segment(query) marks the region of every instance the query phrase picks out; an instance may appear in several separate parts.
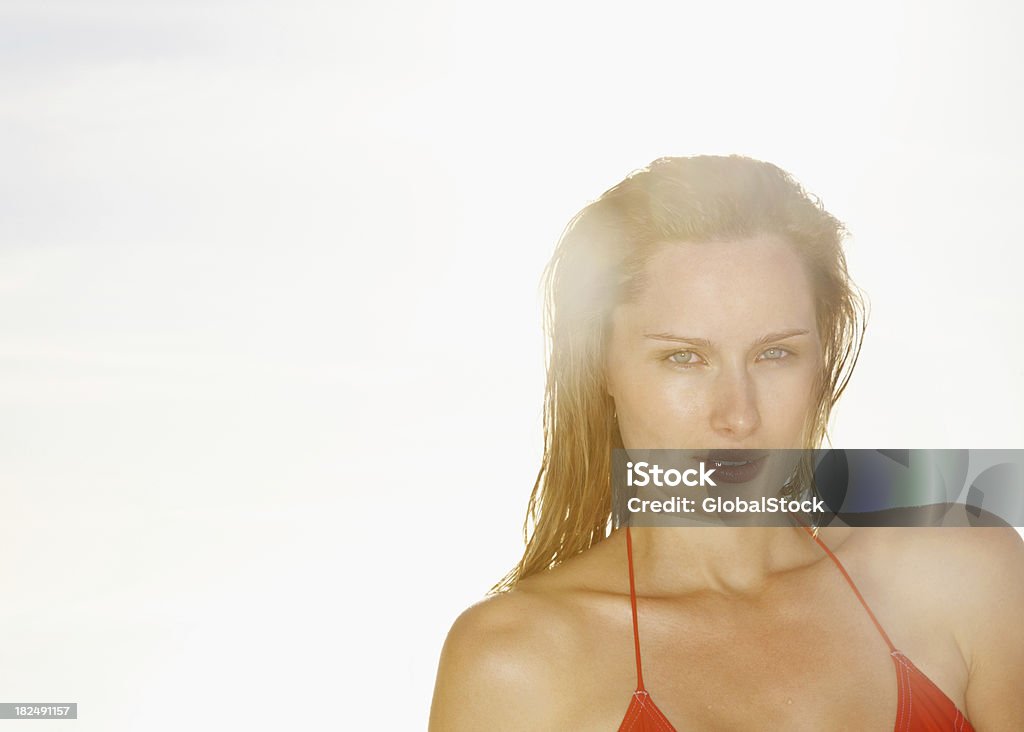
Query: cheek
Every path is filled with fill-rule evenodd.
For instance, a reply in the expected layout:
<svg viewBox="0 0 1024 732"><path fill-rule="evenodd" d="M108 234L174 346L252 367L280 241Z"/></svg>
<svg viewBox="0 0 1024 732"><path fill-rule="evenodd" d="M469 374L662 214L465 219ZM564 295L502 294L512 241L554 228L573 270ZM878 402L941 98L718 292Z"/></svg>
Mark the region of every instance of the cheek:
<svg viewBox="0 0 1024 732"><path fill-rule="evenodd" d="M772 423L783 425L801 425L813 407L817 373L817 364L811 363L805 366L769 375L763 381L760 391L762 418Z"/></svg>
<svg viewBox="0 0 1024 732"><path fill-rule="evenodd" d="M645 378L635 378L620 387L616 403L623 440L628 440L632 436L635 441L650 445L660 444L665 435L678 435L702 429L709 407L706 390L701 388L695 379L688 380L653 374Z"/></svg>
<svg viewBox="0 0 1024 732"><path fill-rule="evenodd" d="M683 381L669 379L655 366L641 362L631 364L625 361L613 374L614 394L620 413L625 412L637 415L644 413L649 414L665 411L673 411L677 408L685 408L693 395L688 394Z"/></svg>

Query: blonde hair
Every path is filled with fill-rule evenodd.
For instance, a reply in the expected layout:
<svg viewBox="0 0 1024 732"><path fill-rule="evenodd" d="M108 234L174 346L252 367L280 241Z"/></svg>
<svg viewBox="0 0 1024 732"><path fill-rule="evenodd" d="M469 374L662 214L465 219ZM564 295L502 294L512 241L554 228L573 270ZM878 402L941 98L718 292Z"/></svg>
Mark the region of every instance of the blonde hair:
<svg viewBox="0 0 1024 732"><path fill-rule="evenodd" d="M804 260L812 282L824 364L803 447L817 448L826 437L830 413L846 386L860 350L867 317L863 301L849 277L842 245L847 229L786 172L771 164L736 155L659 159L632 174L580 211L565 228L543 276L545 295L544 326L547 337L547 375L543 415L544 449L540 469L530 498L524 527L525 551L518 565L490 589L492 593L510 589L521 579L554 566L605 539L611 529L611 452L622 444L614 416L614 404L607 392L604 365L612 310L642 291L644 265L656 246L664 242L713 242L769 235L791 242Z"/></svg>

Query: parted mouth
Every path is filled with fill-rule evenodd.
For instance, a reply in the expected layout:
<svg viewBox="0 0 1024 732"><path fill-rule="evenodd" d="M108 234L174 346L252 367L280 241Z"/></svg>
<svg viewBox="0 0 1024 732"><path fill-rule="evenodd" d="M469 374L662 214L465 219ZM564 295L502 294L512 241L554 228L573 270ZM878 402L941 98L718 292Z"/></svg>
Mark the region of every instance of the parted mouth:
<svg viewBox="0 0 1024 732"><path fill-rule="evenodd" d="M767 462L769 451L765 450L741 450L726 449L722 450L711 450L704 454L693 456L704 464L706 468L710 468L716 484L742 484L751 482L759 476Z"/></svg>
<svg viewBox="0 0 1024 732"><path fill-rule="evenodd" d="M707 453L693 455L693 458L708 464L733 465L738 465L757 461L769 454L768 450L717 449L716 449L705 452Z"/></svg>

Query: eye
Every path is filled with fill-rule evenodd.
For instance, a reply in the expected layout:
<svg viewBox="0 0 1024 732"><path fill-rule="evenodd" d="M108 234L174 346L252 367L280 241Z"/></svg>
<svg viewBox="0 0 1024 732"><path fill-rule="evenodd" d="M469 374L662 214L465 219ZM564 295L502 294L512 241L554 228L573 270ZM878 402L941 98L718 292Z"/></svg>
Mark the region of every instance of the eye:
<svg viewBox="0 0 1024 732"><path fill-rule="evenodd" d="M776 347L768 349L761 354L761 358L765 360L779 360L787 357L792 354L787 349Z"/></svg>
<svg viewBox="0 0 1024 732"><path fill-rule="evenodd" d="M698 365L703 362L695 352L691 351L681 351L671 354L668 358L668 360L675 365L682 366L691 366Z"/></svg>

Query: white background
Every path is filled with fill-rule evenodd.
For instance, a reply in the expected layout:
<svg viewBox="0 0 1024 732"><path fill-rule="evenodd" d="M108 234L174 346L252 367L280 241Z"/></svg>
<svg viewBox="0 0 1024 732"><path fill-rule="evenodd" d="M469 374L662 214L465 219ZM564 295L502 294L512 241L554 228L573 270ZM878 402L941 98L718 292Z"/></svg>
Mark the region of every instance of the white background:
<svg viewBox="0 0 1024 732"><path fill-rule="evenodd" d="M538 277L563 226L580 207L633 170L662 155L736 152L767 159L791 171L853 230L849 266L872 301L872 318L860 366L838 414L834 442L843 447L1023 447L1024 429L1020 208L1024 193L1022 10L1017 2L885 2L826 9L821 2L617 4L346 2L33 2L0 2L0 701L78 701L80 730L348 729L381 717L395 730L425 727L440 644L451 621L515 563L526 501L538 467L543 374Z"/></svg>

